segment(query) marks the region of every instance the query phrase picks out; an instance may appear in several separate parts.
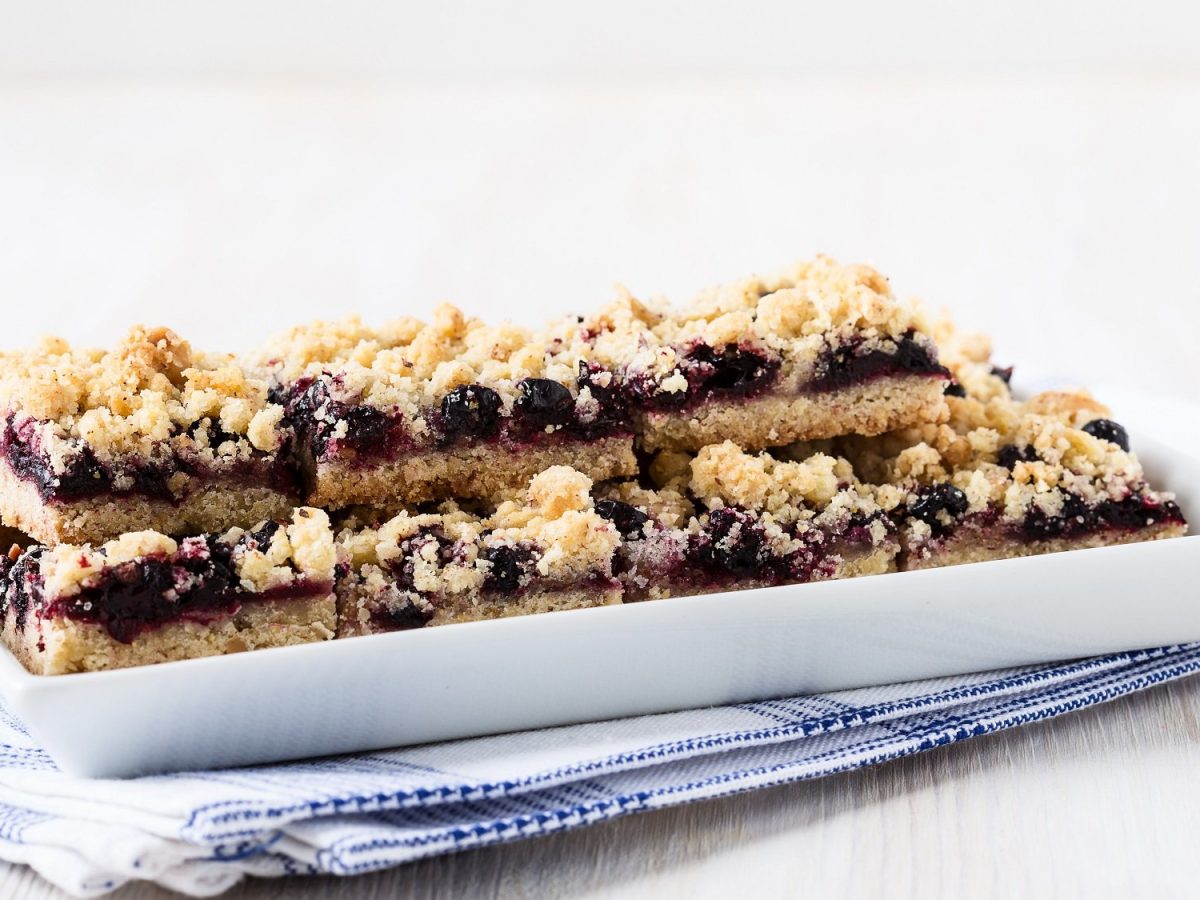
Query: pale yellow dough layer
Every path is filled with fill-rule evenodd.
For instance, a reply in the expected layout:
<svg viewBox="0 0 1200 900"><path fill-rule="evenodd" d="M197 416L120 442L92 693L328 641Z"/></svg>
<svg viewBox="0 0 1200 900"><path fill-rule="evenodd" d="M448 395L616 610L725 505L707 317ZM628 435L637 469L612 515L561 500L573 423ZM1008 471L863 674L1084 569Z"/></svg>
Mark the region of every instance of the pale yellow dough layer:
<svg viewBox="0 0 1200 900"><path fill-rule="evenodd" d="M4 627L4 640L29 671L42 676L115 669L314 642L333 638L336 627L336 606L333 594L328 591L309 598L247 601L236 613L207 622L177 621L150 630L126 644L113 639L101 625L60 618L44 619L39 624L31 617L22 631L17 631L11 611Z"/></svg>
<svg viewBox="0 0 1200 900"><path fill-rule="evenodd" d="M618 604L622 602L620 587L559 588L548 586L529 590L519 596L495 600L482 598L477 594L461 595L438 607L427 626L435 626ZM382 630L372 626L371 618L375 594L363 590L360 583L348 582L339 587L337 638L345 638L376 633Z"/></svg>
<svg viewBox="0 0 1200 900"><path fill-rule="evenodd" d="M641 444L647 451L672 450L693 451L731 439L744 450L755 451L802 441L816 441L848 434L875 435L919 424L940 421L946 417L943 379L921 376L881 378L834 391L807 394L771 395L729 402L712 401L682 412L636 413L635 426Z"/></svg>
<svg viewBox="0 0 1200 900"><path fill-rule="evenodd" d="M968 525L960 528L952 535L943 541L917 545L906 549L903 556L902 568L908 571L1023 557L1074 550L1135 543L1184 536L1188 526L1178 523L1164 523L1132 531L1108 531L1072 538L1062 538L1029 542L1010 539L995 530Z"/></svg>
<svg viewBox="0 0 1200 900"><path fill-rule="evenodd" d="M0 461L0 518L5 526L22 531L40 543L51 545L62 543L102 543L128 532L150 530L172 535L225 532L230 527L250 528L263 520L289 518L297 499L268 487L254 486L240 481L210 482L177 503L135 495L103 496L75 501L46 503L34 485L17 477L6 464Z"/></svg>
<svg viewBox="0 0 1200 900"><path fill-rule="evenodd" d="M530 478L554 466L570 466L596 482L636 474L637 466L630 437L611 437L585 442L567 442L545 447L532 447L510 453L488 445L418 453L385 463L323 462L315 468L315 487L308 501L313 505L334 508L363 505L389 511L444 497L489 498L529 486Z"/></svg>

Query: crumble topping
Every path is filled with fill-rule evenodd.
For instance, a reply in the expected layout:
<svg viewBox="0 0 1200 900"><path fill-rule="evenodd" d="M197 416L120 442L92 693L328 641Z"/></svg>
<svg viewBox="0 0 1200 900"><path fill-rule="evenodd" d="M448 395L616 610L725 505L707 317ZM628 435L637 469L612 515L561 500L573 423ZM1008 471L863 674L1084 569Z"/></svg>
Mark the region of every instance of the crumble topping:
<svg viewBox="0 0 1200 900"><path fill-rule="evenodd" d="M623 481L598 486L594 493L597 499L612 499L628 504L644 511L664 526L671 529L685 529L697 513L696 507L682 491L671 488L648 489L633 482Z"/></svg>
<svg viewBox="0 0 1200 900"><path fill-rule="evenodd" d="M716 349L754 347L766 355L767 371L773 371L780 357L786 374L810 376L822 352L850 343L858 354L878 350L895 353L901 340L914 339L932 352L929 323L920 307L895 301L883 276L866 266L843 266L824 256L771 278L753 278L707 291L690 304L675 309L660 301L643 302L621 289L616 300L590 317L565 317L535 331L508 324L489 326L449 305L439 306L428 324L406 317L372 329L355 317L297 327L270 341L251 358L254 368L280 385L294 385L306 379L327 379L333 401L360 404L403 415L418 436L431 430L425 415L451 390L477 383L498 392L502 415L509 417L519 396L518 381L541 377L571 388L579 421L587 422L600 412L591 386L578 384L581 363L596 365L596 387L607 389L613 372L632 378L649 378L656 394L685 394L690 382L680 367L700 343Z"/></svg>
<svg viewBox="0 0 1200 900"><path fill-rule="evenodd" d="M800 462L779 461L764 453L754 455L746 453L731 441L702 448L691 463L691 490L710 506L716 502L775 512L798 503L819 506L829 503L841 488L855 480L850 462L822 454L815 454Z"/></svg>
<svg viewBox="0 0 1200 900"><path fill-rule="evenodd" d="M417 433L428 426L422 415L454 388L479 383L498 391L505 415L510 415L519 393L517 382L527 378L546 378L573 387L579 374L580 348L568 346L562 322L540 332L506 323L492 327L448 304L440 304L428 324L410 317L369 328L356 315L339 321L320 321L294 328L273 339L250 359L255 370L285 386L307 378L332 378L333 399L402 413ZM591 397L580 394L577 403L584 415Z"/></svg>
<svg viewBox="0 0 1200 900"><path fill-rule="evenodd" d="M37 422L33 427L57 472L62 470L77 451L70 442L84 441L101 461L133 455L151 459L162 457L162 444L209 461L239 458L276 450L284 440L280 425L283 410L267 401L267 382L250 376L231 357L196 353L187 341L168 329L138 326L112 351L72 347L60 338L46 338L37 349L0 354L0 407Z"/></svg>
<svg viewBox="0 0 1200 900"><path fill-rule="evenodd" d="M540 576L556 580L572 580L600 572L607 574L610 570L612 556L620 542L620 537L613 525L595 512L591 494L592 480L585 475L565 466L554 466L531 479L526 503L522 505L509 501L501 504L489 519L489 541L517 544L528 542L540 548L540 557L535 565Z"/></svg>
<svg viewBox="0 0 1200 900"><path fill-rule="evenodd" d="M899 339L911 335L931 348L931 325L920 305L897 302L884 276L864 265L842 265L824 255L770 278L756 277L709 289L688 304L674 309L661 301L643 302L622 289L613 303L585 321L582 330L596 359L605 366L629 373L644 373L658 382L658 393L678 393L687 390L687 381L678 370L688 350L700 343L713 347L760 347L782 358L784 375L811 376L821 351L853 340L861 352L878 349L894 353Z"/></svg>
<svg viewBox="0 0 1200 900"><path fill-rule="evenodd" d="M491 515L482 517L456 509L417 515L403 512L378 527L344 531L338 540L348 560L369 585L382 589L390 580L382 570L398 564L412 566L412 572L404 572L415 590L422 593L459 594L484 588L496 548L515 548L530 552L537 575L553 582L567 582L611 573L611 559L621 539L612 525L594 511L590 478L568 467L554 466L533 478L523 498L502 500Z"/></svg>
<svg viewBox="0 0 1200 900"><path fill-rule="evenodd" d="M244 591L257 593L292 584L299 577L332 584L336 558L333 538L326 513L313 507L295 510L292 525L266 530L267 522L248 532L235 527L219 537L210 536L230 550L232 567ZM47 550L42 565L46 594L63 597L72 596L97 584L104 573L122 565L151 559L170 560L174 558L207 559L212 553L206 536L187 537L178 541L154 531L129 532L100 546L60 544ZM258 534L270 535L263 544L254 537Z"/></svg>
<svg viewBox="0 0 1200 900"><path fill-rule="evenodd" d="M818 449L847 456L859 477L872 485L879 506L889 511L912 505L929 486L947 483L963 493L967 515L996 509L1008 522L1021 522L1032 509L1050 517L1061 515L1069 497L1077 497L1090 506L1107 501L1119 501L1148 490L1142 468L1135 455L1082 429L1090 422L1107 418L1110 411L1084 390L1064 390L1041 393L1023 402L1013 397L1004 378L997 376L989 361L990 347L985 337L959 334L947 322L939 326L939 337L946 349L942 358L967 396L948 396L949 422L926 424L875 437L847 436L832 441L790 446L782 455L790 459L804 458ZM930 537L931 524L910 518L908 526L914 537ZM952 519L944 509L935 518L948 526Z"/></svg>
<svg viewBox="0 0 1200 900"><path fill-rule="evenodd" d="M747 453L730 441L703 448L691 462L690 491L711 509L737 505L758 514L764 522L789 525L803 533L812 526L839 533L853 522L871 522L879 517L881 510L870 487L859 483L849 461L817 452L799 460L779 460L767 453ZM880 522L871 535L877 544L887 536L887 526Z"/></svg>
<svg viewBox="0 0 1200 900"><path fill-rule="evenodd" d="M654 484L662 489L672 489L682 492L688 491L691 478L691 462L694 455L678 450L663 450L656 454L649 464L649 475Z"/></svg>

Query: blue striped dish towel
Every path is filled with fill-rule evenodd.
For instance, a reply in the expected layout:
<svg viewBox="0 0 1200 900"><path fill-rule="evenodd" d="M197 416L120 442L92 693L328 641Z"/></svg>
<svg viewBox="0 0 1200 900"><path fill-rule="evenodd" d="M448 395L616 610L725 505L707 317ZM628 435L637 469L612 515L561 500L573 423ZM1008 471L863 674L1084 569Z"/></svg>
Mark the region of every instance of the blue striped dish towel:
<svg viewBox="0 0 1200 900"><path fill-rule="evenodd" d="M1056 664L542 730L279 765L121 780L80 779L61 774L15 719L0 711L0 858L29 865L72 895L97 896L139 878L199 897L219 894L247 875L359 874L434 855L568 830L630 814L853 769L1077 710L1200 670L1200 643Z"/></svg>

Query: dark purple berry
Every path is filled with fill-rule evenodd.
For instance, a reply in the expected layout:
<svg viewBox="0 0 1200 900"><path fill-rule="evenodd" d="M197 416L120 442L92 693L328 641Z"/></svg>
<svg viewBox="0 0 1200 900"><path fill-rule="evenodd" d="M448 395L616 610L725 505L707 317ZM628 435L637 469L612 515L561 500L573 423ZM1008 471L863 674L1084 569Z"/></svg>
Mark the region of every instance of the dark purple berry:
<svg viewBox="0 0 1200 900"><path fill-rule="evenodd" d="M630 427L626 403L617 379L613 374L598 366L593 366L581 360L579 366L579 374L577 380L577 390L582 393L586 389L598 407L596 414L587 422L577 422L577 430L580 437L589 438L597 437Z"/></svg>
<svg viewBox="0 0 1200 900"><path fill-rule="evenodd" d="M1027 536L1037 539L1047 539L1094 531L1099 525L1102 517L1099 508L1090 506L1079 496L1072 494L1065 494L1060 514L1049 516L1036 506L1031 506L1026 515L1024 530Z"/></svg>
<svg viewBox="0 0 1200 900"><path fill-rule="evenodd" d="M623 384L623 392L632 405L659 410L678 409L687 405L689 398L689 391L659 391L659 381L645 373L637 373L627 378Z"/></svg>
<svg viewBox="0 0 1200 900"><path fill-rule="evenodd" d="M636 540L643 537L643 527L649 519L648 515L630 504L611 499L602 499L595 502L595 510L597 514L606 519L613 522L620 534L627 539Z"/></svg>
<svg viewBox="0 0 1200 900"><path fill-rule="evenodd" d="M372 406L363 405L346 408L340 417L347 423L346 436L340 439L343 444L355 449L363 449L375 446L383 441L393 425L392 418L386 413Z"/></svg>
<svg viewBox="0 0 1200 900"><path fill-rule="evenodd" d="M965 388L959 383L955 381L947 385L944 390L944 396L948 396L960 398L966 398L967 394Z"/></svg>
<svg viewBox="0 0 1200 900"><path fill-rule="evenodd" d="M5 592L6 604L14 610L15 627L19 630L24 630L30 608L33 604L35 596L40 593L43 581L40 568L41 560L46 548L35 545L22 553L13 564L6 577Z"/></svg>
<svg viewBox="0 0 1200 900"><path fill-rule="evenodd" d="M352 405L335 399L332 388L340 379L327 374L317 377L307 377L300 380L287 392L285 411L287 420L316 458L323 456L332 441L357 451L373 450L384 444L394 433L396 419L388 412L366 405ZM339 437L333 437L337 431L344 432Z"/></svg>
<svg viewBox="0 0 1200 900"><path fill-rule="evenodd" d="M878 349L859 354L860 344L846 344L827 351L822 355L818 370L821 374L810 385L811 390L821 391L904 373L949 376L949 372L937 362L932 351L909 334L897 340L895 351L890 353Z"/></svg>
<svg viewBox="0 0 1200 900"><path fill-rule="evenodd" d="M993 376L1002 379L1006 384L1010 384L1014 369L1012 366L1004 367L992 366L990 372Z"/></svg>
<svg viewBox="0 0 1200 900"><path fill-rule="evenodd" d="M706 528L707 545L705 555L718 567L739 575L748 575L758 572L765 565L767 554L766 541L761 529L750 515L743 510L724 508L711 512Z"/></svg>
<svg viewBox="0 0 1200 900"><path fill-rule="evenodd" d="M502 402L498 392L476 383L455 388L442 398L440 410L443 431L450 440L458 437L489 437L497 431Z"/></svg>
<svg viewBox="0 0 1200 900"><path fill-rule="evenodd" d="M612 403L619 402L619 394L616 377L603 368L591 365L582 359L579 363L579 370L577 378L577 386L578 390L588 389L592 396L601 406L606 407ZM608 374L607 384L600 384L600 376Z"/></svg>
<svg viewBox="0 0 1200 900"><path fill-rule="evenodd" d="M938 514L944 511L953 517L965 513L970 505L966 496L960 489L948 483L939 483L922 488L917 497L908 507L908 513L936 530L941 527Z"/></svg>
<svg viewBox="0 0 1200 900"><path fill-rule="evenodd" d="M496 591L511 593L519 589L524 575L532 560L532 554L525 548L507 545L501 545L486 548L481 555L490 564L485 579L485 588Z"/></svg>
<svg viewBox="0 0 1200 900"><path fill-rule="evenodd" d="M424 627L432 617L433 611L424 611L409 600L403 603L398 605L389 605L374 611L371 617L373 623L379 627L391 631L409 630Z"/></svg>
<svg viewBox="0 0 1200 900"><path fill-rule="evenodd" d="M688 359L701 365L702 371L711 370L704 374L701 386L701 390L741 395L750 393L763 385L779 368L779 361L729 343L719 352L710 346L704 345L698 347L690 353Z"/></svg>
<svg viewBox="0 0 1200 900"><path fill-rule="evenodd" d="M1009 444L1000 448L998 452L998 464L1012 471L1018 461L1033 462L1039 460L1036 452L1031 446L1019 447Z"/></svg>
<svg viewBox="0 0 1200 900"><path fill-rule="evenodd" d="M518 383L521 394L515 405L517 410L526 422L540 428L568 423L572 417L574 409L574 399L570 391L557 381L538 378L527 378Z"/></svg>
<svg viewBox="0 0 1200 900"><path fill-rule="evenodd" d="M1122 451L1128 451L1130 446L1127 432L1125 428L1112 420L1100 418L1091 421L1082 426L1083 431L1099 439L1107 441L1117 445Z"/></svg>
<svg viewBox="0 0 1200 900"><path fill-rule="evenodd" d="M265 552L272 542L274 537L281 527L279 522L272 520L267 520L257 530L245 532L239 543Z"/></svg>

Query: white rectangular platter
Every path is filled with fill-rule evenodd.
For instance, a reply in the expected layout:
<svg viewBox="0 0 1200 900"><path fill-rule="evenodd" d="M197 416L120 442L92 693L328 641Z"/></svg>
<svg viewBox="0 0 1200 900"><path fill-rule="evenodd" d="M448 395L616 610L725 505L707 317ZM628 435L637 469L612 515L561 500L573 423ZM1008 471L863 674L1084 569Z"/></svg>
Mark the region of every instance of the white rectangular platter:
<svg viewBox="0 0 1200 900"><path fill-rule="evenodd" d="M851 580L738 592L451 626L100 673L47 677L30 676L7 651L0 650L0 697L68 774L118 776L283 760L1006 667L1200 639L1200 535L1174 540ZM1200 462L1178 448L1191 445L1174 432L1155 442L1142 428L1130 427L1135 447L1157 487L1176 491L1185 515L1200 515ZM1193 434L1200 414L1189 406L1170 409L1174 423L1182 411Z"/></svg>

